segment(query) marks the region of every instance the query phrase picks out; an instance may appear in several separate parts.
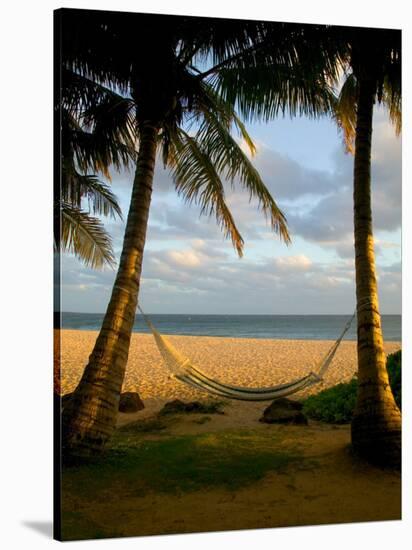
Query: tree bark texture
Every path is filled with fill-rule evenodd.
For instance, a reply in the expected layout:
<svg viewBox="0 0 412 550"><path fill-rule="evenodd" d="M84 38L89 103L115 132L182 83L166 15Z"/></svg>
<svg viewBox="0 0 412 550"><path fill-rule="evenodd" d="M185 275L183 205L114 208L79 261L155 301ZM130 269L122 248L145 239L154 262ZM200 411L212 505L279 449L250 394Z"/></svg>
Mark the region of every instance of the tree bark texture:
<svg viewBox="0 0 412 550"><path fill-rule="evenodd" d="M62 416L62 437L63 455L90 456L101 452L114 431L118 412L119 399L125 373L132 331L138 300L142 264L151 200L158 130L155 124L147 122L140 125L140 143L132 194L120 263L109 303L100 332L82 377L68 405L64 408Z"/></svg>
<svg viewBox="0 0 412 550"><path fill-rule="evenodd" d="M352 426L352 444L355 451L367 459L377 464L399 466L401 458L401 414L396 404L389 384L380 318L375 263L371 205L371 155L372 121L376 82L362 77L359 81L359 88L354 169L354 222L357 312L358 396Z"/></svg>

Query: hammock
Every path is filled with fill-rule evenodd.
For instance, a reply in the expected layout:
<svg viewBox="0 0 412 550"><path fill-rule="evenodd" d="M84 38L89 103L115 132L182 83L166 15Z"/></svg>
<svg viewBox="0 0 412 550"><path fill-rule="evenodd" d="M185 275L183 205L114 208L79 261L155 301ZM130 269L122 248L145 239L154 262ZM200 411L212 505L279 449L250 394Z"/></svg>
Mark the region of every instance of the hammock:
<svg viewBox="0 0 412 550"><path fill-rule="evenodd" d="M174 378L191 386L214 395L231 399L247 401L267 401L288 396L321 382L334 357L339 346L344 336L349 329L356 313L354 313L343 329L341 334L318 364L317 373L312 371L303 377L284 384L262 388L244 387L227 384L219 381L208 376L194 366L190 359L181 354L170 342L167 338L159 333L142 309L138 307L152 333L164 363Z"/></svg>

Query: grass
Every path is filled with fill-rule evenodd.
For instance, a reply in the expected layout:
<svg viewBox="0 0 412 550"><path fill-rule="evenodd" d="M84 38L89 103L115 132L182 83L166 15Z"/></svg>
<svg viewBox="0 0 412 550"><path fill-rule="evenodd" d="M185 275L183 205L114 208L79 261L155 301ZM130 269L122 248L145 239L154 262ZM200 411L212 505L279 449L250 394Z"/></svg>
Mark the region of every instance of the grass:
<svg viewBox="0 0 412 550"><path fill-rule="evenodd" d="M135 433L119 430L113 440L112 446L102 458L93 463L67 467L63 476L63 491L81 496L93 496L99 499L101 494L116 487L116 493L120 488L120 495L124 491L142 495L150 491L169 493L176 493L216 486L229 489L235 489L261 479L268 471L281 469L298 458L298 453L281 449L280 440L271 434L263 436L254 432L236 431L170 437L163 439L142 441Z"/></svg>
<svg viewBox="0 0 412 550"><path fill-rule="evenodd" d="M189 492L219 489L234 491L258 481L270 472L286 472L289 465L298 464L301 469L306 463L296 445L286 445L284 431L266 433L250 430L236 430L221 432L148 439L138 426L137 430L118 429L104 457L93 462L64 468L62 478L62 540L72 540L122 536L120 523L118 532L99 520L99 515L92 513L104 502L114 502L123 499L130 501L135 508L139 506L140 498L151 494L182 495ZM153 427L159 428L157 419Z"/></svg>
<svg viewBox="0 0 412 550"><path fill-rule="evenodd" d="M282 444L283 435L270 433L264 434L244 430L180 436L169 436L155 440L144 439L144 434L150 425L148 421L126 426L117 431L110 448L102 458L90 463L67 466L63 469L62 484L63 505L62 510L62 540L69 540L121 536L120 532L109 532L95 524L82 514L82 510L94 509L95 504L106 501L115 503L118 498L135 499L153 493L173 494L177 495L193 491L217 488L233 491L253 483L272 471L284 472L288 465L300 461L302 457L296 448L284 448ZM164 429L156 418L151 425L155 430Z"/></svg>
<svg viewBox="0 0 412 550"><path fill-rule="evenodd" d="M142 420L138 420L134 422L128 423L118 429L118 432L123 433L130 435L135 434L157 434L160 432L165 431L170 427L173 422L173 418L164 419L156 418L149 418Z"/></svg>

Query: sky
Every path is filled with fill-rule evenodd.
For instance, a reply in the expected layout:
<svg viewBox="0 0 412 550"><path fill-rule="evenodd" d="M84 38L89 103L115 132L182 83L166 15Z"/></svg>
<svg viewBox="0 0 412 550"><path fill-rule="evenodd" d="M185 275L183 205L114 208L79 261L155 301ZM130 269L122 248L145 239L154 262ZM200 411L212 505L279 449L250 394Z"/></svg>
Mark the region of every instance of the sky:
<svg viewBox="0 0 412 550"><path fill-rule="evenodd" d="M229 240L224 240L215 220L199 216L199 207L186 205L175 193L171 178L159 159L154 175L154 187L144 259L139 302L148 313L236 314L349 314L355 307L352 188L353 156L345 153L342 138L333 121L325 118L317 120L284 117L267 124L250 124L248 129L257 146L257 152L252 161L287 219L292 241L288 247L271 231L269 224L255 202L250 203L248 194L238 187L233 190L227 187L227 200L245 242L243 258L239 259ZM399 314L401 310L401 138L396 136L385 111L375 108L372 155L372 202L380 305L382 314ZM110 267L98 271L87 268L72 255L62 254L62 311L97 313L104 312L109 299L115 273ZM126 219L133 177L131 172L113 173L111 183ZM104 223L112 237L116 258L120 256L125 225L122 221L105 218Z"/></svg>

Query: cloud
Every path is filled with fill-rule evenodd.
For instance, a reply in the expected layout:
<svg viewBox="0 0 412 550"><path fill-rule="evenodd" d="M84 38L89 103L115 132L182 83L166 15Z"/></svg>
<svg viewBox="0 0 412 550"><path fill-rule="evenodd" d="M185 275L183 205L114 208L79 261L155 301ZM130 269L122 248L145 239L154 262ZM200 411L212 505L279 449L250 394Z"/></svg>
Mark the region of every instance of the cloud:
<svg viewBox="0 0 412 550"><path fill-rule="evenodd" d="M228 254L206 242L196 239L188 247L181 250L169 248L145 251L140 298L146 309L153 312L220 313L263 313L298 314L303 312L318 313L349 313L354 307L355 293L353 260L340 260L332 262L315 261L304 254L237 260L234 255ZM94 271L78 267L74 258L65 258L64 263L63 294L63 309L74 311L103 311L109 298L115 274L111 271ZM379 269L379 286L383 311L396 312L400 301L400 264L398 262ZM64 307L68 303L75 304L70 307Z"/></svg>
<svg viewBox="0 0 412 550"><path fill-rule="evenodd" d="M176 195L170 176L158 162L155 173L154 189L144 258L141 297L149 310L160 312L225 313L326 313L349 312L354 306L353 202L352 195L353 157L344 154L341 145L336 151L327 170L310 169L260 143L253 162L271 192L287 217L293 243L289 251L283 244L278 244L256 201L250 201L249 194L237 185L233 188L227 185L227 200L245 242L245 257L240 262L229 242L225 241L215 219L200 216L199 206L186 204ZM400 310L401 283L399 229L401 222L401 145L382 112L375 115L373 142L372 196L380 295L383 311L395 312ZM85 268L73 257L63 256L63 309L74 311L104 311L109 299L115 275L112 270L96 271ZM113 178L113 190L119 197L126 218L133 174L122 174ZM106 226L112 236L116 254L119 259L126 222L106 220Z"/></svg>
<svg viewBox="0 0 412 550"><path fill-rule="evenodd" d="M311 208L296 213L292 212L288 217L292 234L296 234L307 240L329 247L333 244L337 253L343 257L350 255L350 244L353 240L353 210L352 183L353 157L337 152L334 159L335 163L335 177L337 184L336 189L330 194L322 198ZM393 131L388 122L384 120L383 115L379 113L374 131L372 175L372 202L373 220L375 232L382 231L395 231L401 227L401 145L400 140L396 138Z"/></svg>
<svg viewBox="0 0 412 550"><path fill-rule="evenodd" d="M142 301L155 305L152 299L161 287L163 295L169 297L162 304L162 312L175 310L193 313L200 310L209 313L248 313L252 312L281 313L301 313L301 304L310 302L313 312L332 312L340 299L341 310L346 311L348 304L347 291L353 292L354 271L352 266L345 262L332 266L315 262L304 255L263 258L259 261L235 260L212 248L202 248L202 253L195 247L182 252L167 250L149 251L145 259L143 274L145 282L158 283L150 287L142 285ZM187 262L185 258L197 258L194 262Z"/></svg>
<svg viewBox="0 0 412 550"><path fill-rule="evenodd" d="M294 272L301 271L306 271L310 269L313 264L311 260L305 255L299 255L297 256L288 256L276 258L274 260L274 264L277 269L281 271L288 271L292 268Z"/></svg>
<svg viewBox="0 0 412 550"><path fill-rule="evenodd" d="M254 165L261 176L265 184L276 199L281 200L287 199L292 200L306 196L323 196L337 189L337 184L336 179L329 172L305 168L289 157L281 154L266 147L261 146L256 156L253 160Z"/></svg>
<svg viewBox="0 0 412 550"><path fill-rule="evenodd" d="M343 258L353 256L353 157L344 153L341 146L333 155L333 170L313 170L305 168L289 157L278 153L261 144L253 162L276 201L286 215L292 239L298 237L320 245ZM385 114L378 110L374 123L372 186L372 204L375 231L395 231L400 228L401 182L401 142L394 134ZM175 239L187 240L188 235L207 240L222 241L222 235L214 219L199 217L200 211L196 205L189 206L181 202L170 194L165 201L165 195L155 193L148 238L156 240ZM269 224L259 210L257 201L250 199L248 192L239 188L235 181L235 189L227 188L227 201L246 244L268 238L270 231Z"/></svg>

